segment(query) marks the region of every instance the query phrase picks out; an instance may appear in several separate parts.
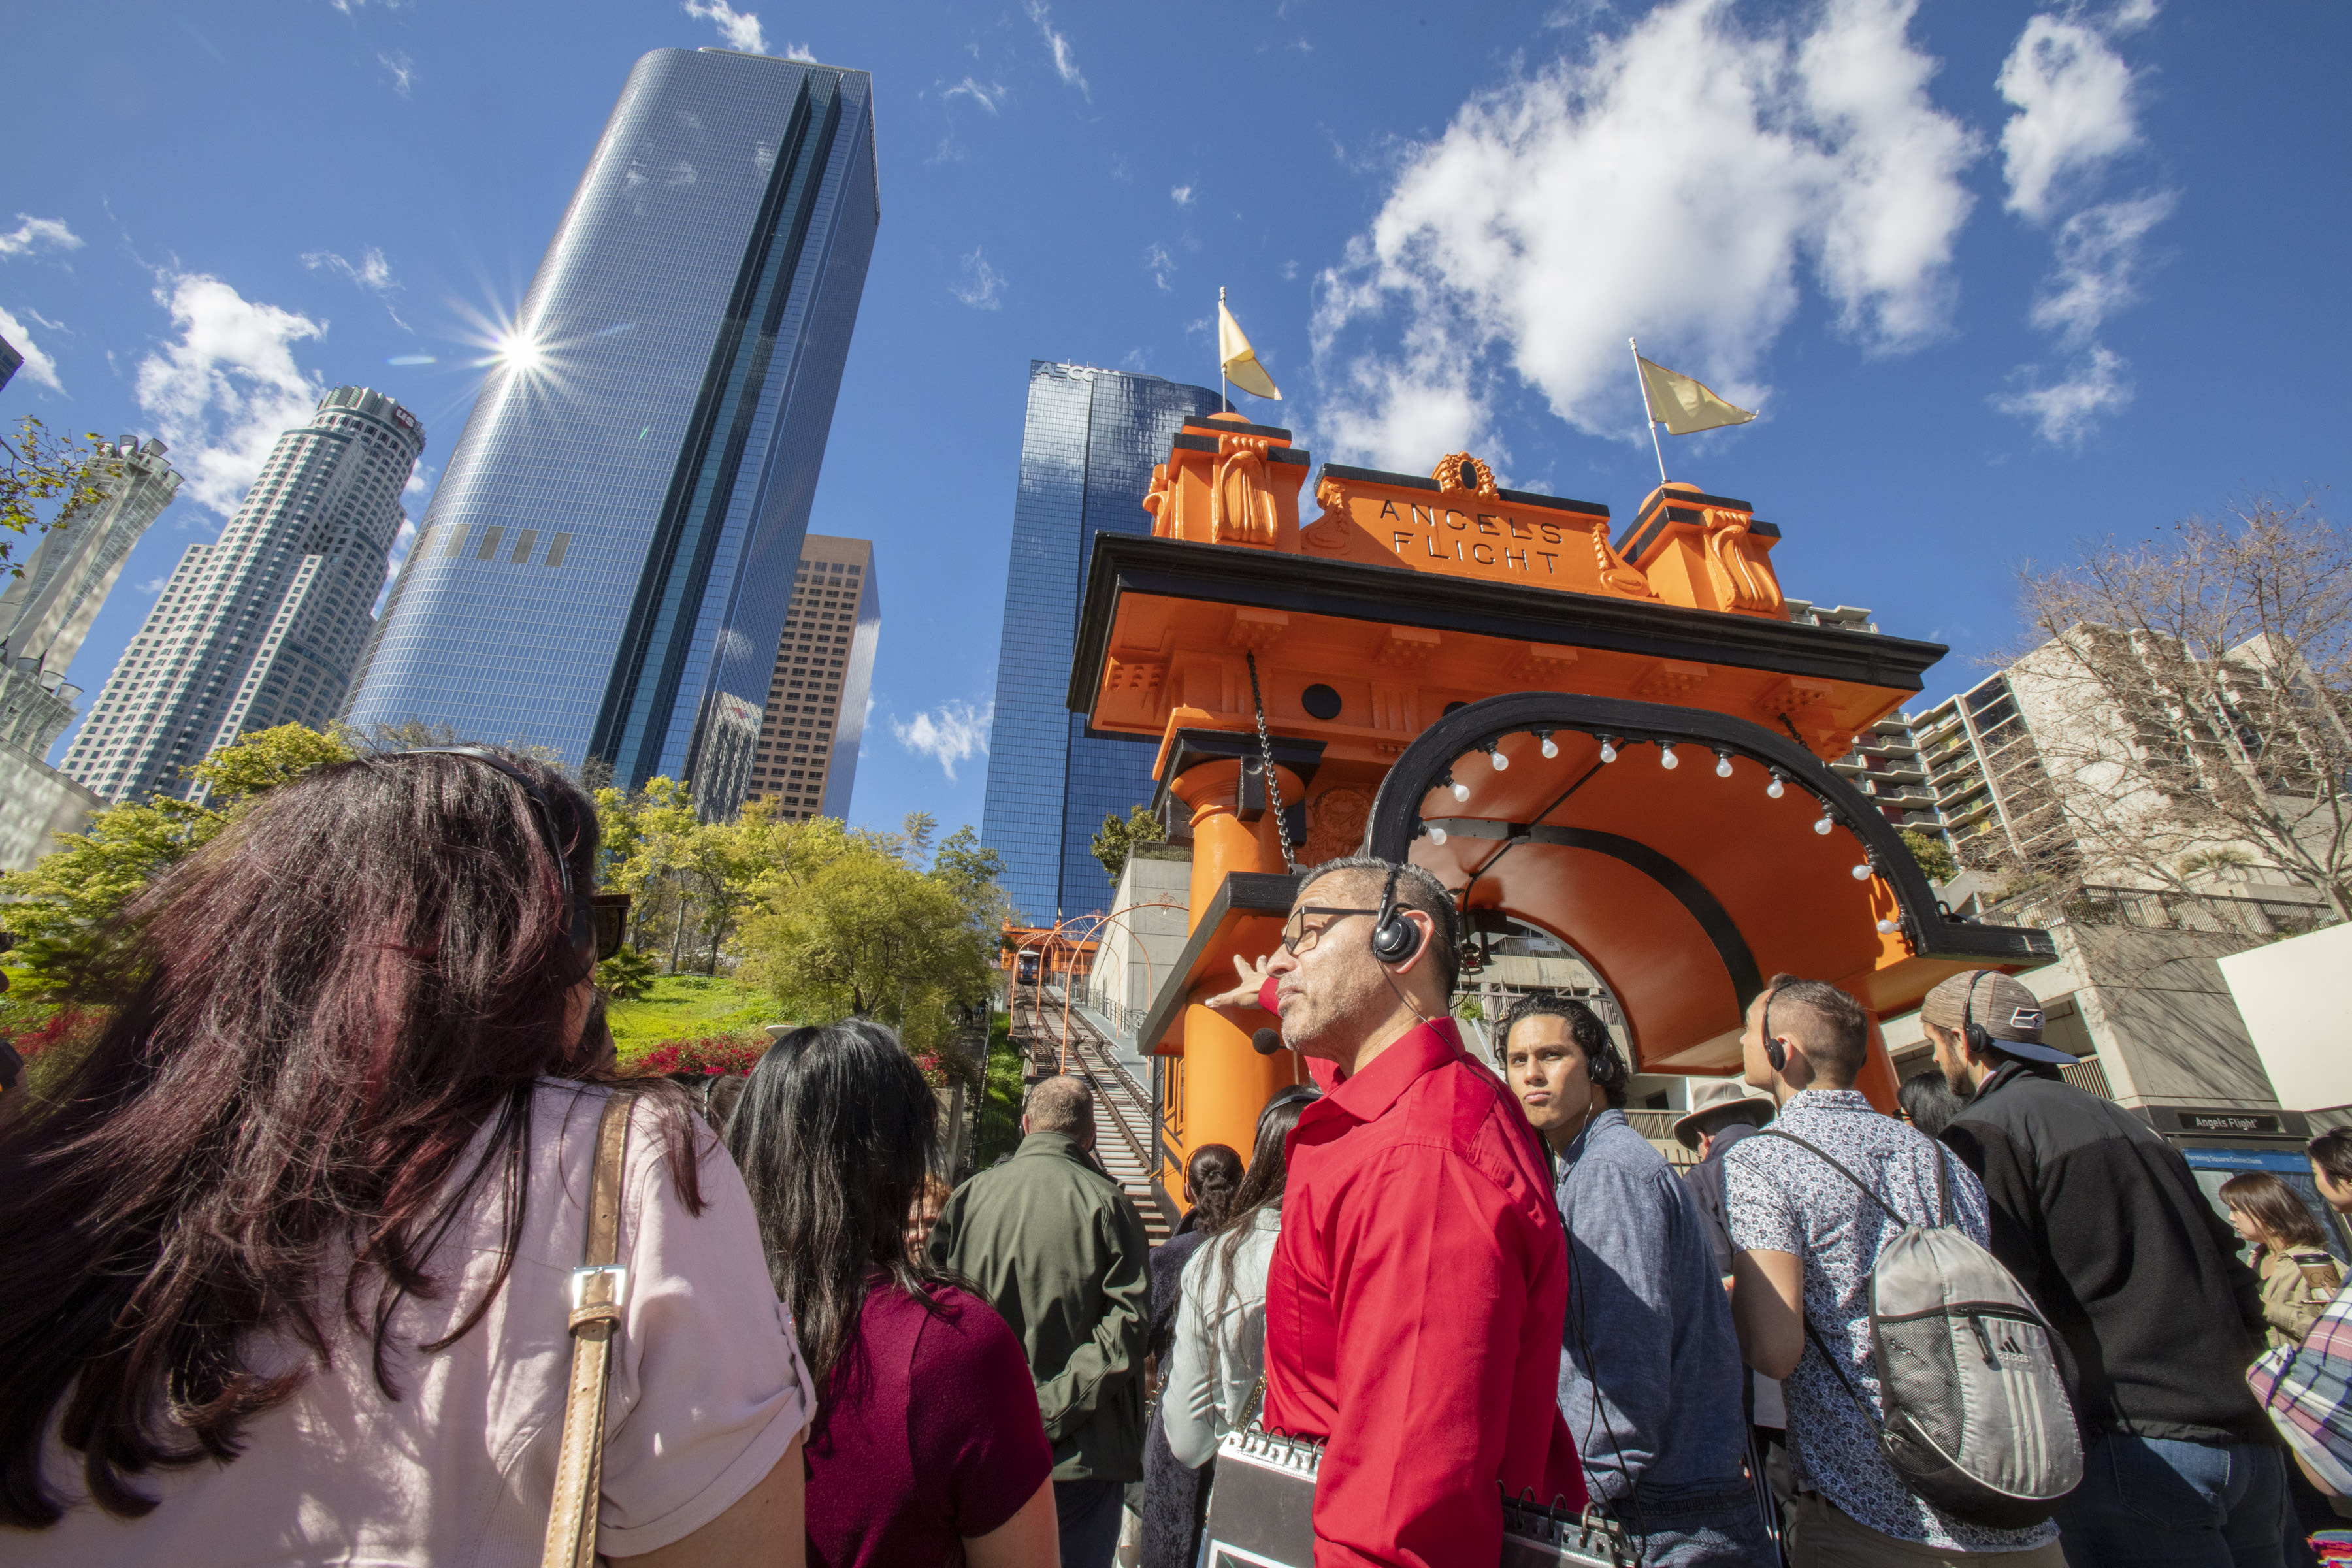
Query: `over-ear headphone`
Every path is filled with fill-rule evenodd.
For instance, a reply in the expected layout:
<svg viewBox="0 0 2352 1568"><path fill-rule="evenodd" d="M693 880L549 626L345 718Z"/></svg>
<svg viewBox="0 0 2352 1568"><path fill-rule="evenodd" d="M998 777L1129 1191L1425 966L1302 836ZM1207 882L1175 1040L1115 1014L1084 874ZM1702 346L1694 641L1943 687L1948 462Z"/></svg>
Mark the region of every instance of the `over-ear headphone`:
<svg viewBox="0 0 2352 1568"><path fill-rule="evenodd" d="M1418 952L1423 940L1421 930L1396 907L1395 891L1401 867L1391 865L1370 938L1371 952L1384 964L1404 963Z"/></svg>
<svg viewBox="0 0 2352 1568"><path fill-rule="evenodd" d="M1964 1000L1962 1026L1962 1035L1971 1053L1980 1058L1989 1054L1993 1049L1993 1040L1988 1029L1973 1018L1973 999L1977 989L1992 971L1979 970L1972 979Z"/></svg>
<svg viewBox="0 0 2352 1568"><path fill-rule="evenodd" d="M1768 1063L1776 1073L1783 1071L1787 1064L1787 1050L1771 1032L1769 1025L1769 1011L1774 992L1768 990L1765 994L1765 1001L1759 1026L1763 1037L1762 1048Z"/></svg>

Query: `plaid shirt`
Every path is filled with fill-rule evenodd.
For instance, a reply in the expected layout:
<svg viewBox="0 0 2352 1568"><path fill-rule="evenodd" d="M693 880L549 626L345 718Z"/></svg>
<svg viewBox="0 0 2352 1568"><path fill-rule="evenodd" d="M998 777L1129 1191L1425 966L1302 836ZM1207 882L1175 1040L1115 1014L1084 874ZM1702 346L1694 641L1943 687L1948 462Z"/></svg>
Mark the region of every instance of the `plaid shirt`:
<svg viewBox="0 0 2352 1568"><path fill-rule="evenodd" d="M2303 1440L2298 1446L2320 1449L2340 1468L2352 1471L2352 1284L2340 1289L2299 1346L2270 1350L2248 1372L2249 1384L2277 1424Z"/></svg>

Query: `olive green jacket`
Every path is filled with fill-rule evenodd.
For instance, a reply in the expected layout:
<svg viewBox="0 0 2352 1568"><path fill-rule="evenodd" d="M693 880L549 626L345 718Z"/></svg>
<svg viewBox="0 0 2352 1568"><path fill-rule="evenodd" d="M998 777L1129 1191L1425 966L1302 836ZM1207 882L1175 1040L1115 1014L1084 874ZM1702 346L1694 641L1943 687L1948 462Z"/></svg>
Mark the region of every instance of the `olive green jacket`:
<svg viewBox="0 0 2352 1568"><path fill-rule="evenodd" d="M1149 1306L1148 1237L1138 1208L1073 1139L1059 1132L1034 1132L1024 1138L1011 1160L973 1175L950 1197L929 1245L933 1261L963 1276L1005 1321L1026 1352L1055 1463L1054 1479L1140 1480L1142 1474L1146 1334Z"/></svg>

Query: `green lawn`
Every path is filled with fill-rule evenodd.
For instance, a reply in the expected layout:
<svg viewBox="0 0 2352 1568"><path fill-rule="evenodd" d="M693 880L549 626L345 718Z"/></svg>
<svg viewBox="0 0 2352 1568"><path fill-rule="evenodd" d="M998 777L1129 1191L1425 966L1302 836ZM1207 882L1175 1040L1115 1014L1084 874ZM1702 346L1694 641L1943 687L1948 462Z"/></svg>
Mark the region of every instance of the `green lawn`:
<svg viewBox="0 0 2352 1568"><path fill-rule="evenodd" d="M607 1017L621 1056L625 1059L665 1040L744 1034L781 1019L778 1005L766 993L725 978L688 974L656 977L646 996L633 1001L612 1001Z"/></svg>
<svg viewBox="0 0 2352 1568"><path fill-rule="evenodd" d="M1024 1090L1022 1057L1010 1037L1010 1017L999 1012L992 1019L985 1081L973 1153L976 1168L986 1168L1002 1154L1009 1154L1020 1142L1018 1124Z"/></svg>

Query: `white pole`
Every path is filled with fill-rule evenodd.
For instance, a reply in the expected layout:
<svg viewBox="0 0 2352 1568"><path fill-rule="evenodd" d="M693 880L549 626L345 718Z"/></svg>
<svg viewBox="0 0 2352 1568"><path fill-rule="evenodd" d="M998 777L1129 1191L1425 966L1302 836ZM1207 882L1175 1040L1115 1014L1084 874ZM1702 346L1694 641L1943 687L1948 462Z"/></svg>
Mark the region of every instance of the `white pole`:
<svg viewBox="0 0 2352 1568"><path fill-rule="evenodd" d="M1641 374L1641 364L1636 340L1629 336L1629 345L1636 359L1637 382L1641 384L1646 418L1657 459L1663 489L1668 481L1663 458L1663 449L1657 435L1657 422L1650 400L1645 378Z"/></svg>
<svg viewBox="0 0 2352 1568"><path fill-rule="evenodd" d="M1230 411L1230 400L1224 364L1222 353L1222 321L1226 301L1226 289L1220 285L1220 299L1221 313L1219 326L1217 353L1219 357L1221 391L1221 407L1225 411Z"/></svg>

